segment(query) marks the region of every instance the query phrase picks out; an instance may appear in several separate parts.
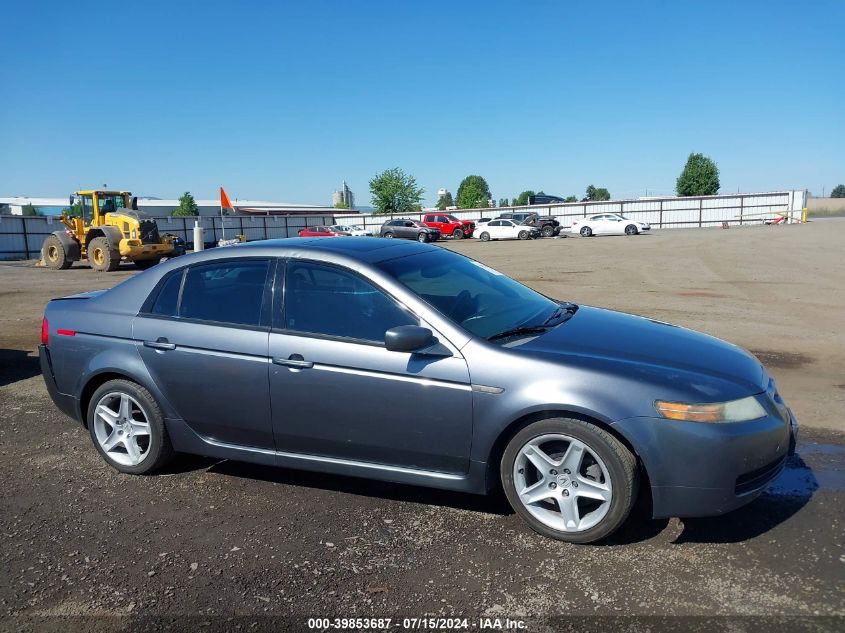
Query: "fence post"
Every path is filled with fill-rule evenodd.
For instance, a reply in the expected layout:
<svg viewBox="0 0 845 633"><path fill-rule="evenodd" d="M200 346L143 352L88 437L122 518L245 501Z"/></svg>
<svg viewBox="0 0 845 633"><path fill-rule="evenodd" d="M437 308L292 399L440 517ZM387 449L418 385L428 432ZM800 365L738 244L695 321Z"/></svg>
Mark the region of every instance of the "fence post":
<svg viewBox="0 0 845 633"><path fill-rule="evenodd" d="M285 231L285 236L286 238L290 236L289 229L289 225L288 221L289 217L290 216L286 215L282 217L284 217Z"/></svg>
<svg viewBox="0 0 845 633"><path fill-rule="evenodd" d="M240 235L245 235L243 223L243 216L239 216L240 231Z"/></svg>
<svg viewBox="0 0 845 633"><path fill-rule="evenodd" d="M29 245L27 227L27 221L25 217L21 217L23 232L24 244L26 256L26 259L29 259Z"/></svg>
<svg viewBox="0 0 845 633"><path fill-rule="evenodd" d="M702 227L703 209L703 199L699 198L699 218L698 227L700 228Z"/></svg>
<svg viewBox="0 0 845 633"><path fill-rule="evenodd" d="M659 200L659 228L663 229L663 200Z"/></svg>
<svg viewBox="0 0 845 633"><path fill-rule="evenodd" d="M263 239L269 239L268 237L267 222L267 215L263 216L262 215L263 225Z"/></svg>
<svg viewBox="0 0 845 633"><path fill-rule="evenodd" d="M740 206L739 223L741 227L743 225L744 205L744 197L740 195Z"/></svg>

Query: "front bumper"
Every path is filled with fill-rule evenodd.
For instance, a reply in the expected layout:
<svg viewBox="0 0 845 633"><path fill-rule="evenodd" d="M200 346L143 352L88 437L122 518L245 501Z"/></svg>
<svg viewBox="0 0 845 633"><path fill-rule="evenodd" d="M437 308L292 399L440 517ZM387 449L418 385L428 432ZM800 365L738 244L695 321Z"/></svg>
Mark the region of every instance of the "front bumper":
<svg viewBox="0 0 845 633"><path fill-rule="evenodd" d="M656 417L628 418L613 425L632 443L646 470L651 488L654 518L695 517L720 515L738 508L754 500L783 470L788 455L793 454L798 424L790 411L790 423L785 423L781 417L769 416L748 422L716 424L674 421Z"/></svg>
<svg viewBox="0 0 845 633"><path fill-rule="evenodd" d="M120 241L119 249L120 255L135 260L158 258L170 255L174 253L174 246L168 243L158 243L144 244L138 239L124 239Z"/></svg>
<svg viewBox="0 0 845 633"><path fill-rule="evenodd" d="M45 345L39 345L39 354L40 366L47 390L52 400L61 411L78 422L82 424L79 408L78 400L72 396L59 392L56 382L49 350Z"/></svg>

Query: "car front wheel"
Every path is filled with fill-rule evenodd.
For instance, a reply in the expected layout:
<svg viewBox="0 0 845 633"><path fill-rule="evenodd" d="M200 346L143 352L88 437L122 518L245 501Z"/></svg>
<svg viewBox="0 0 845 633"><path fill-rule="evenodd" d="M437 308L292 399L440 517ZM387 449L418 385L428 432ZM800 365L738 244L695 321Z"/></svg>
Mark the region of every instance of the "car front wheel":
<svg viewBox="0 0 845 633"><path fill-rule="evenodd" d="M523 231L518 232L518 239L523 240L529 239L529 235L528 231Z"/></svg>
<svg viewBox="0 0 845 633"><path fill-rule="evenodd" d="M132 474L147 474L159 469L172 459L174 452L164 422L163 414L151 393L141 386L128 380L119 379L108 381L96 390L90 401L87 414L88 427L95 447L108 464L120 472Z"/></svg>
<svg viewBox="0 0 845 633"><path fill-rule="evenodd" d="M491 240L490 236L488 232L482 232L479 237L481 241L486 242Z"/></svg>
<svg viewBox="0 0 845 633"><path fill-rule="evenodd" d="M629 450L611 434L596 426L582 420L563 418L553 418L532 423L517 433L507 445L500 466L501 479L505 493L513 509L538 533L559 540L577 543L589 543L607 537L619 528L628 516L634 504L638 487L636 460Z"/></svg>
<svg viewBox="0 0 845 633"><path fill-rule="evenodd" d="M638 230L636 226L634 225L630 225L626 226L625 231L626 235L636 235L638 234Z"/></svg>
<svg viewBox="0 0 845 633"><path fill-rule="evenodd" d="M391 232L386 232L383 236L383 237L388 238L393 238L394 236L395 235Z"/></svg>
<svg viewBox="0 0 845 633"><path fill-rule="evenodd" d="M455 229L452 234L454 239L459 239L457 240L463 239L464 235L464 231L461 229Z"/></svg>
<svg viewBox="0 0 845 633"><path fill-rule="evenodd" d="M422 243L425 243L429 241L429 236L427 233L421 232L418 235L417 240Z"/></svg>

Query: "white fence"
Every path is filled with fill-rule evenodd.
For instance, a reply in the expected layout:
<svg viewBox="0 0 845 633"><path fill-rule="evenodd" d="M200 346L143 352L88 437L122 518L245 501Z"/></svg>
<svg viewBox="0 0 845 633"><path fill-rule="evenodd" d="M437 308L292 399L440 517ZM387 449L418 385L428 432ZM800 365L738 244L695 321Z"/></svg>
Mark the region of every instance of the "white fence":
<svg viewBox="0 0 845 633"><path fill-rule="evenodd" d="M332 216L228 216L224 218L204 216L196 217L155 217L160 233L177 235L191 245L193 241L193 227L196 219L205 230L204 237L209 246L217 243L224 235L229 238L242 233L248 241L296 236L298 231L304 227L334 223ZM40 258L40 249L46 236L65 227L56 216L36 216L30 217L7 215L0 215L0 260Z"/></svg>
<svg viewBox="0 0 845 633"><path fill-rule="evenodd" d="M786 215L789 222L801 221L801 212L806 204L806 191L782 191L780 192L754 193L697 197L675 197L595 202L584 202L518 207L484 208L447 212L462 219L475 220L494 217L504 212L517 211L528 211L555 217L564 228L569 227L574 219L602 213L620 213L631 219L649 223L655 228L694 228L727 225L741 225L758 224ZM376 229L393 215L348 214L335 216L336 223L361 225L368 229ZM411 213L394 216L420 220L425 213Z"/></svg>
<svg viewBox="0 0 845 633"><path fill-rule="evenodd" d="M524 207L485 208L449 212L463 219L477 220L483 217L495 217L502 212L526 210L556 217L564 228L570 226L573 219L603 213L621 213L632 219L650 223L653 228L680 228L759 224L785 215L789 222L800 221L802 209L807 205L806 191L781 191L698 197L678 197L539 205ZM298 230L307 226L330 224L356 224L378 233L378 228L392 215L356 214L339 215L243 216L211 217L156 217L160 233L176 234L190 244L193 240L192 229L196 218L205 229L205 239L209 245L214 244L222 237L224 228L227 238L243 233L248 241L296 236ZM0 259L27 259L39 257L44 237L63 227L57 217L29 217L0 215ZM421 220L424 213L412 213L395 216Z"/></svg>

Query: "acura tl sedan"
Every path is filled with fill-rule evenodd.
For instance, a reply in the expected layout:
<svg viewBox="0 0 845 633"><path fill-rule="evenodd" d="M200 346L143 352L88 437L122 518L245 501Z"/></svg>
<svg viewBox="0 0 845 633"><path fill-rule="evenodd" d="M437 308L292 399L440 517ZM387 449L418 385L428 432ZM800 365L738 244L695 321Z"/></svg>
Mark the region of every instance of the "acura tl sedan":
<svg viewBox="0 0 845 633"><path fill-rule="evenodd" d="M86 427L100 456L118 472L152 474L180 452L482 494L502 490L515 510L537 533L582 544L607 537L625 521L638 495L650 495L654 517L714 515L749 503L779 474L793 446L798 425L761 362L743 349L711 337L654 320L548 298L473 259L423 243L371 238L335 238L298 238L248 243L236 249L213 249L167 261L110 289L52 300L45 309L39 357L44 378L55 405Z"/></svg>

